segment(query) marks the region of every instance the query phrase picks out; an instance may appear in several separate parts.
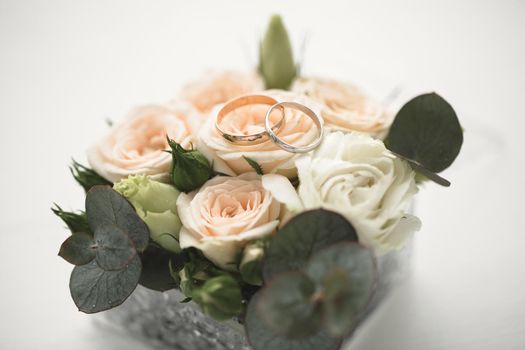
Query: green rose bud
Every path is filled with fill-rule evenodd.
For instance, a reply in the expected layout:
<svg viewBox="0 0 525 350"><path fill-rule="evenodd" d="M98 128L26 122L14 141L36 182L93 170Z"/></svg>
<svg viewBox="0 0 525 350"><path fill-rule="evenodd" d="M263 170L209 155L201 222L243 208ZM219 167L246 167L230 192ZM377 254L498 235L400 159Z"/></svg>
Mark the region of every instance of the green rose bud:
<svg viewBox="0 0 525 350"><path fill-rule="evenodd" d="M272 16L267 30L262 40L260 47L259 60L260 58L259 69L260 73L263 77L267 89L288 89L296 76L297 70L293 57L293 53L288 34L280 16Z"/></svg>
<svg viewBox="0 0 525 350"><path fill-rule="evenodd" d="M184 192L189 192L202 186L212 175L212 168L207 158L201 153L195 149L186 150L180 145L174 141L168 138L168 142L172 150L171 151L173 158L172 179L176 188Z"/></svg>
<svg viewBox="0 0 525 350"><path fill-rule="evenodd" d="M157 243L163 248L176 253L180 252L180 247L178 241L179 232L182 225L177 213L176 202L180 192L176 190L173 186L152 180L147 175L130 175L129 177L114 184L114 189L128 199L135 208L140 218L145 222L149 229L151 239Z"/></svg>
<svg viewBox="0 0 525 350"><path fill-rule="evenodd" d="M263 282L262 275L262 260L264 256L264 250L265 246L264 241L260 240L251 243L246 246L243 251L242 259L239 265L239 270L242 278L245 282L253 285L262 286Z"/></svg>
<svg viewBox="0 0 525 350"><path fill-rule="evenodd" d="M221 275L207 280L201 287L193 291L192 297L195 302L200 305L204 312L216 320L225 320L237 316L241 313L243 308L241 290L237 281L231 275Z"/></svg>

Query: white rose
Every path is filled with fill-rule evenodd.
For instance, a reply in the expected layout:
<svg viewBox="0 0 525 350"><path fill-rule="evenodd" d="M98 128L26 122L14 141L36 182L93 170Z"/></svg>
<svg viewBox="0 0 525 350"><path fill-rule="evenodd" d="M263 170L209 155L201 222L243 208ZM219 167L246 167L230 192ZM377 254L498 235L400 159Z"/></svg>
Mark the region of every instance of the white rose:
<svg viewBox="0 0 525 350"><path fill-rule="evenodd" d="M380 140L376 140L367 135L359 133L345 134L341 132L334 132L326 135L322 145L312 153L299 158L296 162L300 183L297 193L286 178L278 175L268 175L263 180L264 187L270 191L277 200L285 204L290 211L296 212L306 209L323 208L337 212L346 217L356 229L360 242L375 249L379 255L396 248L400 248L412 234L420 228L420 220L407 214L406 210L417 190L413 172L407 163L392 155Z"/></svg>
<svg viewBox="0 0 525 350"><path fill-rule="evenodd" d="M236 270L235 261L240 251L249 241L263 237L274 232L279 224L280 203L273 198L269 191L264 189L261 182L261 176L254 173L247 173L236 177L218 176L206 182L199 190L188 194L180 193L177 202L177 209L179 217L183 225L179 235L181 248L194 247L202 251L204 255L218 266L228 270Z"/></svg>

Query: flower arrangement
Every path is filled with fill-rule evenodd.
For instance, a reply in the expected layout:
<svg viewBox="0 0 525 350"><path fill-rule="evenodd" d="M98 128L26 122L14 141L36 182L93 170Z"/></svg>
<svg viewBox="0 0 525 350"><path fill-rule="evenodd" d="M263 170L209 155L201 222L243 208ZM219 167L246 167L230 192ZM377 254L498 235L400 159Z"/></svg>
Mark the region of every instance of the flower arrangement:
<svg viewBox="0 0 525 350"><path fill-rule="evenodd" d="M174 101L137 107L87 151L90 168L74 161L70 171L86 192L85 211L69 212L57 206L52 209L67 225L71 233L60 248L59 255L74 266L70 281L71 296L81 312L94 313L117 307L140 285L161 292L177 288L190 300L199 305L204 313L217 320L235 320L244 326L253 349L336 349L352 331L374 292L378 277L376 258L403 246L422 224L407 210L422 181L430 180L447 187L451 183L437 174L450 166L460 151L463 139L462 130L453 108L441 97L433 92L412 98L395 114L353 85L333 80L301 76L295 62L288 35L279 16L273 16L260 45L260 61L257 73L224 72L211 74L202 81L188 84Z"/></svg>

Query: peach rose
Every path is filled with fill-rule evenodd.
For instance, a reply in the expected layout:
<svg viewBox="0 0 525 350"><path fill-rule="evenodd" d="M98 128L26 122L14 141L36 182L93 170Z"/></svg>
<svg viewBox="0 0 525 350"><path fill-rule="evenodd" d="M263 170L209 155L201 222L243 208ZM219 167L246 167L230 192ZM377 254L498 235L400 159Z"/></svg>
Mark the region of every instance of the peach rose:
<svg viewBox="0 0 525 350"><path fill-rule="evenodd" d="M177 201L177 209L179 217L183 225L179 235L181 248L194 247L201 250L203 254L218 266L225 269L236 270L235 261L238 253L249 241L263 237L274 232L279 223L280 205L262 185L261 177L253 173L247 173L236 177L218 176L205 183L199 190L187 194L181 193Z"/></svg>
<svg viewBox="0 0 525 350"><path fill-rule="evenodd" d="M384 130L388 128L392 121L392 115L385 110L381 104L370 97L357 87L352 85L333 80L318 78L301 78L296 80L292 88L293 91L305 94L323 105L322 114L327 128L346 132L353 131L365 132L374 136L379 136Z"/></svg>
<svg viewBox="0 0 525 350"><path fill-rule="evenodd" d="M260 77L255 73L244 73L233 71L226 71L222 72L213 72L207 75L204 79L192 82L186 85L182 90L180 95L182 99L188 101L203 117L207 117L214 106L220 103L223 103L235 97L263 89L263 83Z"/></svg>
<svg viewBox="0 0 525 350"><path fill-rule="evenodd" d="M213 164L215 170L229 175L239 174L254 171L243 157L244 156L251 158L260 164L265 173L276 172L289 177L296 176L296 170L294 162L298 155L283 150L270 140L254 145L238 145L227 141L218 133L214 125L216 113L221 106L217 106L199 134L199 149ZM237 109L225 117L221 126L223 130L238 134L251 134L264 131L264 119L269 106L265 105L252 105ZM318 131L312 120L299 111L287 108L285 112L286 122L278 134L285 142L298 146L305 146L310 144L318 138ZM279 90L269 90L261 93L272 97L279 101L294 101L304 104L320 115L320 106L305 96ZM281 119L280 113L277 109L272 117Z"/></svg>
<svg viewBox="0 0 525 350"><path fill-rule="evenodd" d="M111 182L115 182L133 174L143 174L150 175L157 179L166 179L171 167L172 156L164 151L169 149L166 138L167 135L185 147L189 147L192 140L192 132L197 129L197 125L192 125L191 109L168 105L145 105L132 110L124 120L112 127L110 132L88 150L87 155L91 167L99 174Z"/></svg>

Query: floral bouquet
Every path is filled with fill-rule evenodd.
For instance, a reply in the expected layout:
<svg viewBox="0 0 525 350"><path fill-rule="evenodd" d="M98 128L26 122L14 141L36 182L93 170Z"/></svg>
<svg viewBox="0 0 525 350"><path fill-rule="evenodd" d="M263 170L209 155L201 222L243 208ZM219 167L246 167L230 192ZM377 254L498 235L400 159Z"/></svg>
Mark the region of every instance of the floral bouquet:
<svg viewBox="0 0 525 350"><path fill-rule="evenodd" d="M120 306L139 286L160 292L178 289L180 303L193 303L208 317L243 329L252 349L290 349L313 350L338 349L356 327L381 281L377 262L388 253L402 248L421 224L408 210L420 183L430 180L447 187L450 183L437 174L450 166L460 151L463 139L462 130L453 108L441 97L433 92L412 98L395 114L352 85L333 80L300 76L282 19L274 15L260 44L260 61L256 74L229 72L211 74L205 81L188 84L174 101L135 108L86 152L90 168L74 161L71 168L74 178L86 191L85 211L68 212L55 205L53 211L66 223L71 233L60 248L59 256L75 266L70 279L71 296L81 312L95 313Z"/></svg>

